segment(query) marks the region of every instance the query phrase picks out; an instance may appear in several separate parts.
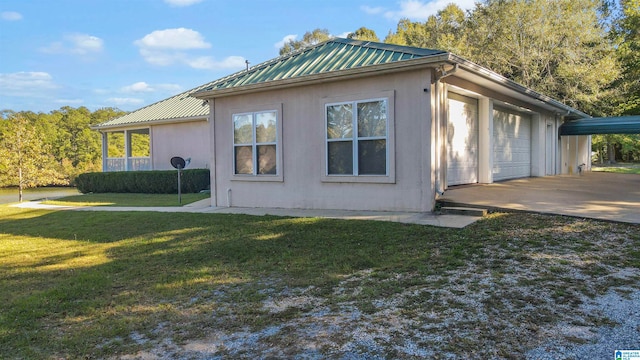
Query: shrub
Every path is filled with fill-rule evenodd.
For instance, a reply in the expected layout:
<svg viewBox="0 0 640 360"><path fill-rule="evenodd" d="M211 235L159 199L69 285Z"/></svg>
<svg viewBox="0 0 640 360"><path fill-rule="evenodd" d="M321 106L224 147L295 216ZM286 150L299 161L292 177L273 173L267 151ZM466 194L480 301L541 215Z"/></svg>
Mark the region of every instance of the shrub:
<svg viewBox="0 0 640 360"><path fill-rule="evenodd" d="M177 193L177 170L169 170L165 171L140 171L118 172L95 172L80 174L75 180L78 190L83 193L161 193L166 194ZM209 169L189 169L181 171L181 191L184 193L196 193L210 187L210 173Z"/></svg>

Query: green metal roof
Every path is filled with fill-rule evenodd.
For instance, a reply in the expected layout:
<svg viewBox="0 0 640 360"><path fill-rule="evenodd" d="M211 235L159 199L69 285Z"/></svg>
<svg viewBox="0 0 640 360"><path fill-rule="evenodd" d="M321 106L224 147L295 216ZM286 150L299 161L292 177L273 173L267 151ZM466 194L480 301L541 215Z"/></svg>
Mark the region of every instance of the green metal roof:
<svg viewBox="0 0 640 360"><path fill-rule="evenodd" d="M589 118L576 120L562 124L559 129L560 135L582 135L605 134L640 134L640 116L624 116L622 117L611 117Z"/></svg>
<svg viewBox="0 0 640 360"><path fill-rule="evenodd" d="M193 93L212 84L208 83L195 88L147 106L129 113L125 115L91 127L97 130L109 128L125 127L144 123L176 119L185 120L209 117L209 107L202 100L189 96Z"/></svg>
<svg viewBox="0 0 640 360"><path fill-rule="evenodd" d="M349 39L335 38L284 56L282 56L255 66L246 71L242 71L222 79L202 88L199 92L204 92L227 89L279 80L289 79L362 67L396 62L446 53L445 51L411 47Z"/></svg>
<svg viewBox="0 0 640 360"><path fill-rule="evenodd" d="M433 55L447 53L443 51L348 39L335 38L330 40L302 50L261 63L247 70L243 70L134 111L125 115L91 127L97 130L111 128L129 127L145 123L208 117L210 107L203 105L203 101L192 96L198 92L232 88L278 80L301 77L305 76L380 64L389 63Z"/></svg>

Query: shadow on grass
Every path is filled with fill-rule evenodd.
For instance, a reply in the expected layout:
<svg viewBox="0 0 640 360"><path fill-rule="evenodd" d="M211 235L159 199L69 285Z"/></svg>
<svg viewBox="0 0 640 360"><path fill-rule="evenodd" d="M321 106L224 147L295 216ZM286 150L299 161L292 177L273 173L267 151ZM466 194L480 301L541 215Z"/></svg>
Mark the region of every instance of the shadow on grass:
<svg viewBox="0 0 640 360"><path fill-rule="evenodd" d="M245 216L241 215L132 212L128 213L59 211L55 212L26 210L16 214L9 214L0 221L0 236L5 245L14 243L14 251L0 251L2 283L0 287L0 350L0 357L44 358L51 354L72 358L80 354L94 353L104 339L125 338L133 331L146 331L147 327L177 315L173 304L187 304L191 297L221 285L235 285L272 278L285 279L288 285L310 286L333 282L339 276L365 269L422 268L428 263L435 268L438 260L431 256L431 248L444 234L457 232L421 226L375 222ZM448 267L461 263L458 259L471 247L459 242L451 243L451 258L443 262ZM257 288L242 296L258 299L262 296ZM445 256L447 246L441 246L438 257ZM102 350L106 355L111 350L107 347Z"/></svg>

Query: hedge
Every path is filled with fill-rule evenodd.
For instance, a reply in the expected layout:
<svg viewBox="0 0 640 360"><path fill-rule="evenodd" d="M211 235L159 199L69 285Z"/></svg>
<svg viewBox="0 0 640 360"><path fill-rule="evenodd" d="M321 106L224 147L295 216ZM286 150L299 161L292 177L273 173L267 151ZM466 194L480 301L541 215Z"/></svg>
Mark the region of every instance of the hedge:
<svg viewBox="0 0 640 360"><path fill-rule="evenodd" d="M167 171L136 171L114 172L96 172L80 174L76 179L75 183L79 191L83 193L147 193L166 194L177 193L177 170L169 170ZM209 169L188 169L181 171L181 191L184 193L197 193L210 187L210 173Z"/></svg>

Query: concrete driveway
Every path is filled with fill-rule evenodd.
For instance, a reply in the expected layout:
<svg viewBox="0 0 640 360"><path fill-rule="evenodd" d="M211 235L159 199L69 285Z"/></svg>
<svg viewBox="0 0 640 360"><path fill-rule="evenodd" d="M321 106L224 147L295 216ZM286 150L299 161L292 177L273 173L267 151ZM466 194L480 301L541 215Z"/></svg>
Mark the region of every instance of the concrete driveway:
<svg viewBox="0 0 640 360"><path fill-rule="evenodd" d="M580 176L559 176L528 178L512 180L490 184L479 184L450 187L440 199L452 203L486 207L492 209L506 209L558 214L624 222L640 224L640 175L593 172L588 172Z"/></svg>

